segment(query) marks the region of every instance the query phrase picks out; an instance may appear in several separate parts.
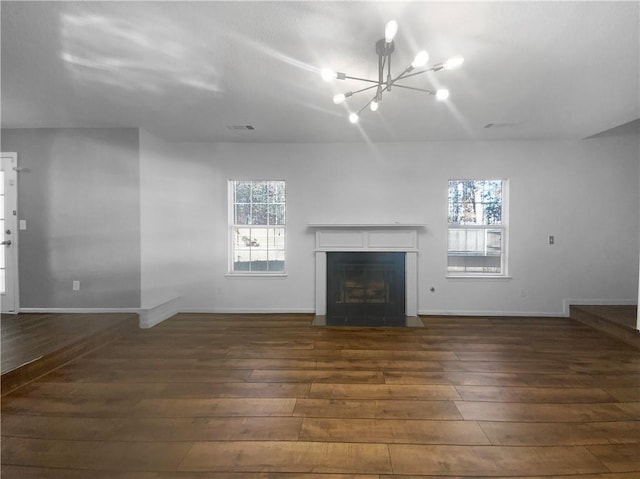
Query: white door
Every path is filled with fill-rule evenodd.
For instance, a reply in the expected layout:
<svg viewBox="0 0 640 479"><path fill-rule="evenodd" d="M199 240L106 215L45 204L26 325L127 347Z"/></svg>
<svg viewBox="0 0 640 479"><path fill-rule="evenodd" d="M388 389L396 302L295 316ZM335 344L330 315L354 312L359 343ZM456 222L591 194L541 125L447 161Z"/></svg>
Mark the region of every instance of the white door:
<svg viewBox="0 0 640 479"><path fill-rule="evenodd" d="M2 313L17 313L18 305L17 248L17 153L1 153L0 180L0 228L1 234L0 259L0 307Z"/></svg>

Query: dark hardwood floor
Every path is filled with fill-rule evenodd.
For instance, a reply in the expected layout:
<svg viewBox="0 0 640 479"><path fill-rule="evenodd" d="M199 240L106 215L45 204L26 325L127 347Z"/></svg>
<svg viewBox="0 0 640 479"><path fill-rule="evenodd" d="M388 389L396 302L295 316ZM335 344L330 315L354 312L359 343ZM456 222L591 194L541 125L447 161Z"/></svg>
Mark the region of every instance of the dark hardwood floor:
<svg viewBox="0 0 640 479"><path fill-rule="evenodd" d="M0 320L1 380L2 395L92 350L102 346L107 342L137 329L139 321L138 315L129 313L102 313L100 314L31 314L1 315Z"/></svg>
<svg viewBox="0 0 640 479"><path fill-rule="evenodd" d="M219 479L223 478L354 479L461 477L518 477L592 479L640 478L640 351L571 319L422 317L427 328L312 328L310 315L234 315L180 314L149 330L136 330L2 397L2 478Z"/></svg>

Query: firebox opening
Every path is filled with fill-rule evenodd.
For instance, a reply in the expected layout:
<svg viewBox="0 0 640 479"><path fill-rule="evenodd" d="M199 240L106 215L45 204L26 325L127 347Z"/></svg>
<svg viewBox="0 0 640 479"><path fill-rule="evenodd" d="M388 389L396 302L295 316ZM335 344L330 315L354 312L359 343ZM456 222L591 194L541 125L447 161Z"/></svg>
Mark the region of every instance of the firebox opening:
<svg viewBox="0 0 640 479"><path fill-rule="evenodd" d="M327 304L326 325L381 326L406 326L405 303L405 252L329 252L327 256Z"/></svg>

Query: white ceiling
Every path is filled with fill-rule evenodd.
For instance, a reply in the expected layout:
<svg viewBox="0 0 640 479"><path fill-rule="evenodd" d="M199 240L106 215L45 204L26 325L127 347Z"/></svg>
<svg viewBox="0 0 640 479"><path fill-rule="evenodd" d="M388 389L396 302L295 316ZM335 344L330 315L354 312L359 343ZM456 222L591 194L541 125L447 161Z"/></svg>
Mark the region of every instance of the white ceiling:
<svg viewBox="0 0 640 479"><path fill-rule="evenodd" d="M266 141L289 142L466 140L475 139L575 139L591 136L639 118L639 2L326 2L1 2L1 74L2 126L10 128L55 127L138 127L175 141ZM347 81L323 82L318 72L326 66L358 77L377 78L376 41L383 37L385 22L394 18L399 25L392 65L394 73L408 64L419 49L427 49L434 64L457 54L465 57L463 68L416 76L410 84L422 88L449 88L452 97L446 102L437 102L432 95L397 88L385 95L378 112L364 111L357 127L347 121L348 112L357 110L369 100L369 93L354 96L343 105L334 105L331 99L335 93L358 89L364 85ZM253 125L255 131L229 129L230 125Z"/></svg>

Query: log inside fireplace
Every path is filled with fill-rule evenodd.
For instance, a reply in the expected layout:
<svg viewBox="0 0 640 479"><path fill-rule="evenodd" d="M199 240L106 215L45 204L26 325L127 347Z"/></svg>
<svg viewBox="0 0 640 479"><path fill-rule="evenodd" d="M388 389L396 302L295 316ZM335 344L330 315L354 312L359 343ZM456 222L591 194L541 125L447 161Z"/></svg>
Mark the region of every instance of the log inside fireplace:
<svg viewBox="0 0 640 479"><path fill-rule="evenodd" d="M405 312L405 252L327 252L327 308L326 325L383 326L405 326L406 317Z"/></svg>

